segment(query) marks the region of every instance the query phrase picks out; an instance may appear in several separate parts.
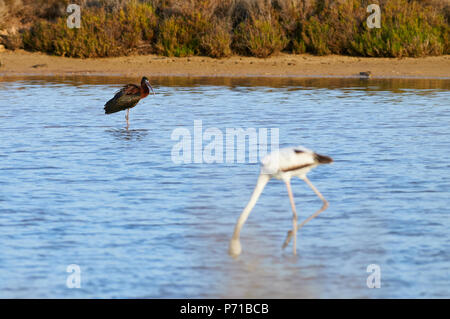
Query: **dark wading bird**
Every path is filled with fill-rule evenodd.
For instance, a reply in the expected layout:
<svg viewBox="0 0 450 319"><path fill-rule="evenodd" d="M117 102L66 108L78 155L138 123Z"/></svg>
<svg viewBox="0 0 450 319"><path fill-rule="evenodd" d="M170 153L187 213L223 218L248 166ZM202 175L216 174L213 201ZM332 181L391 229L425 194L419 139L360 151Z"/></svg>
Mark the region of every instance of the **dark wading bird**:
<svg viewBox="0 0 450 319"><path fill-rule="evenodd" d="M104 109L106 114L116 113L120 111L127 110L126 116L125 116L127 123L127 130L129 126L129 109L137 105L140 100L148 96L151 90L152 93L155 94L151 85L146 77L143 77L140 86L133 84L129 84L123 87L123 88L116 92L115 96L106 103Z"/></svg>

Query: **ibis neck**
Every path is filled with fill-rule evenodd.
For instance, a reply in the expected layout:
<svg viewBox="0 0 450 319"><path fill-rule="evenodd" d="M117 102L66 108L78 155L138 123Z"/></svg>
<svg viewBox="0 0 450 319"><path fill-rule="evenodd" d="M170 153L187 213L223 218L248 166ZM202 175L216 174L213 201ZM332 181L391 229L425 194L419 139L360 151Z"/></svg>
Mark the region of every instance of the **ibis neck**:
<svg viewBox="0 0 450 319"><path fill-rule="evenodd" d="M147 83L143 82L145 83L142 83L141 88L141 98L143 98L149 95L150 89Z"/></svg>

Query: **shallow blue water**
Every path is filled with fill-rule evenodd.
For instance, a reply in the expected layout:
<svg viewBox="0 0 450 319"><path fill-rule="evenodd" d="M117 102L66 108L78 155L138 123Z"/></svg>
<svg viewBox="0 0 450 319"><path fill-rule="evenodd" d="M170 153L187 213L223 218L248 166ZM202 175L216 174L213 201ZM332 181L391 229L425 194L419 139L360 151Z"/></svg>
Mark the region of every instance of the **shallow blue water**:
<svg viewBox="0 0 450 319"><path fill-rule="evenodd" d="M204 79L160 78L151 80L158 95L148 97L130 112L130 130L125 129L124 112L108 116L103 114L102 106L121 85L137 79L79 77L75 78L1 78L0 86L0 298L104 298L119 297L126 298L191 297L348 298L450 297L450 92L450 80L423 80L285 79ZM274 180L268 184L242 232L243 253L237 261L227 256L227 246L236 220L249 198L259 171L258 165L251 163L173 164L171 153L176 141L170 139L173 129L184 127L194 133L194 120L202 120L203 130L215 127L225 132L226 128L279 128L280 147L300 144L332 157L335 163L316 168L308 176L330 203L330 208L303 228L298 235L298 257L292 257L291 249L281 250L281 245L291 225L291 211L284 184ZM321 202L301 180L293 180L293 188L300 219L306 218L321 206ZM66 267L75 263L81 268L81 288L68 289ZM366 284L369 264L378 264L381 270L381 289L369 289Z"/></svg>

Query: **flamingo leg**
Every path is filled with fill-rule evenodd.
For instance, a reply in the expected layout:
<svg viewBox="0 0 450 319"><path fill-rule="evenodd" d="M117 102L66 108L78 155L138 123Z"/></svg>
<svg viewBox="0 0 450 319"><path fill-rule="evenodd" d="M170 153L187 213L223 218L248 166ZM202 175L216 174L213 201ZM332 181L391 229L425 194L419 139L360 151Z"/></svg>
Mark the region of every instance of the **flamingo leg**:
<svg viewBox="0 0 450 319"><path fill-rule="evenodd" d="M296 255L296 247L297 231L298 227L297 224L298 218L296 210L295 203L292 191L291 189L290 180L286 180L288 181L285 181L289 197L291 206L293 211L293 225L292 234L294 238L293 241L293 254Z"/></svg>
<svg viewBox="0 0 450 319"><path fill-rule="evenodd" d="M328 202L318 190L310 181L307 177L303 177L305 178L302 178L310 187L321 200L322 200L323 204L321 208L305 220L299 225L298 226L297 230L304 226L305 224L311 220L319 215L319 214L327 209L329 205ZM283 249L284 248L288 245L290 241L292 236L294 235L292 231L288 231L287 237L283 245ZM295 241L295 236L294 239Z"/></svg>
<svg viewBox="0 0 450 319"><path fill-rule="evenodd" d="M328 202L323 196L317 189L310 181L306 176L303 180L307 183L310 187L322 201L323 203L322 207L316 212L309 217L298 226L299 229L303 226L308 222L319 215L322 212L327 209L329 205Z"/></svg>
<svg viewBox="0 0 450 319"><path fill-rule="evenodd" d="M129 109L127 109L126 116L125 115L127 126L126 127L128 131L129 125Z"/></svg>

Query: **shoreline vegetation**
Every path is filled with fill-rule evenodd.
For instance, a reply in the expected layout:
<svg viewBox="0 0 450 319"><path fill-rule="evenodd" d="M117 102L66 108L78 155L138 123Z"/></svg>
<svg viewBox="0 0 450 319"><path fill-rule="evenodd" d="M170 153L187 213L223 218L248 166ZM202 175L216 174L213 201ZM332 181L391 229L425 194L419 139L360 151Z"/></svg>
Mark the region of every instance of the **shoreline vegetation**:
<svg viewBox="0 0 450 319"><path fill-rule="evenodd" d="M40 52L52 55L77 58L97 58L145 55L155 55L165 57L207 57L221 59L231 59L235 56L265 58L282 54L299 55L307 54L320 56L339 55L343 56L396 58L438 56L450 54L449 35L450 6L448 1L432 0L253 0L38 0L0 0L0 44L10 50L22 49L33 52ZM70 2L81 6L81 28L67 28L67 6ZM366 11L368 4L379 4L381 9L381 28L368 28L366 20L370 14Z"/></svg>

